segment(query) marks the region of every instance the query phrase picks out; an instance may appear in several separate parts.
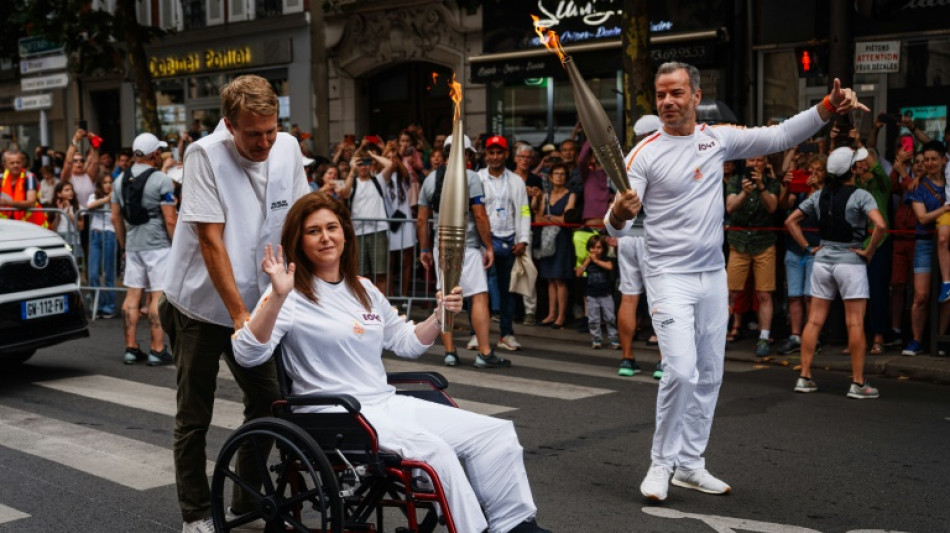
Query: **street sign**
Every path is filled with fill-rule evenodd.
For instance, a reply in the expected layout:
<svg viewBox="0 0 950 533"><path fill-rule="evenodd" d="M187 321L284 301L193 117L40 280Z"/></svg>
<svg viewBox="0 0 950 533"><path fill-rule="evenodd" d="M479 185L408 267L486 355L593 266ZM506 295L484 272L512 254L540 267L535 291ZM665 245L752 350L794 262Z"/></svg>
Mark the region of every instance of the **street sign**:
<svg viewBox="0 0 950 533"><path fill-rule="evenodd" d="M63 54L59 54L48 56L21 60L20 65L20 69L22 75L47 71L65 69L68 63L67 57Z"/></svg>
<svg viewBox="0 0 950 533"><path fill-rule="evenodd" d="M67 73L58 73L50 75L30 78L21 78L21 90L25 92L64 88L68 86L69 82L69 77Z"/></svg>
<svg viewBox="0 0 950 533"><path fill-rule="evenodd" d="M901 45L901 41L877 41L873 42L855 42L855 50L854 73L886 73L899 72Z"/></svg>
<svg viewBox="0 0 950 533"><path fill-rule="evenodd" d="M25 58L38 55L56 52L63 52L64 46L59 43L53 43L41 37L23 37L18 40L19 58Z"/></svg>
<svg viewBox="0 0 950 533"><path fill-rule="evenodd" d="M46 93L40 94L17 97L14 100L14 109L17 111L37 110L48 109L52 107L52 94Z"/></svg>

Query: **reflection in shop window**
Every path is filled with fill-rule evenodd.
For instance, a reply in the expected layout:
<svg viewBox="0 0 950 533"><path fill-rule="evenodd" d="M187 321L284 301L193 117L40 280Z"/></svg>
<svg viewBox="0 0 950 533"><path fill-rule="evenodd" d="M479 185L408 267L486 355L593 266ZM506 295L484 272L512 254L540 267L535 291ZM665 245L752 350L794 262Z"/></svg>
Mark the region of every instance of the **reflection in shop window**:
<svg viewBox="0 0 950 533"><path fill-rule="evenodd" d="M577 114L570 83L566 80L561 81L550 78L538 78L500 87L501 99L495 101L495 108L492 112L492 133L502 133L511 137L517 141L525 141L536 147L548 142L560 142L569 138L577 121ZM616 90L617 80L615 76L598 78L587 78L586 81L603 106L608 116L613 120L615 131L622 132L617 115L618 111ZM549 116L554 118L549 124Z"/></svg>
<svg viewBox="0 0 950 533"><path fill-rule="evenodd" d="M798 112L799 102L799 81L795 54L793 50L788 50L765 54L763 62L763 84L762 88L763 108L762 125L771 121L780 121L792 116Z"/></svg>

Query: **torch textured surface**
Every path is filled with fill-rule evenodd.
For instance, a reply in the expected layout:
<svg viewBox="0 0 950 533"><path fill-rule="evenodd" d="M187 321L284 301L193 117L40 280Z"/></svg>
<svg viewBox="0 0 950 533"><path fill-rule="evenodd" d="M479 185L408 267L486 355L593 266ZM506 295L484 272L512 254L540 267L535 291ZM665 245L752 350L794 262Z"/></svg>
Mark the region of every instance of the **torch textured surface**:
<svg viewBox="0 0 950 533"><path fill-rule="evenodd" d="M463 125L461 119L456 119L453 129L453 141L447 163L439 208L438 227L438 273L443 294L446 294L458 285L464 261L466 224L468 217L468 180L465 162ZM451 331L453 326L452 315L445 314L441 320L443 333Z"/></svg>
<svg viewBox="0 0 950 533"><path fill-rule="evenodd" d="M597 159L608 175L613 185L618 191L623 192L629 189L621 146L612 124L600 102L583 79L571 57L567 56L563 61L563 65L567 72L572 88L578 116Z"/></svg>

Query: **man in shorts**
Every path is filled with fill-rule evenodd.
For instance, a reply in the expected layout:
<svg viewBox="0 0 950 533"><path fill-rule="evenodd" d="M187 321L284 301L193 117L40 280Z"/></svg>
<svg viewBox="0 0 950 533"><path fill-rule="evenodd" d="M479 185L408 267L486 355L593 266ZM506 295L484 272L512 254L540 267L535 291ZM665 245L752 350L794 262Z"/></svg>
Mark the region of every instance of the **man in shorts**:
<svg viewBox="0 0 950 533"><path fill-rule="evenodd" d="M755 289L758 302L758 320L760 332L755 351L757 357L769 356L770 350L770 329L773 313L773 301L772 294L776 288L776 234L772 231L756 229L770 226L778 204L780 185L764 155L747 158L747 175L734 175L727 186L726 211L730 218L730 225L743 228L727 232L727 238L730 248L727 275L731 303L743 291L750 273L754 273Z"/></svg>
<svg viewBox="0 0 950 533"><path fill-rule="evenodd" d="M814 358L818 336L827 318L832 301L839 293L844 303L852 370L852 381L847 397L858 399L879 398L879 392L864 379L864 367L867 345L864 329L864 319L870 293L867 268L884 237L887 225L872 194L856 187L852 163L857 153L849 147L841 147L831 152L827 164L828 178L823 189L809 196L785 221L790 235L803 249L809 246L799 224L809 215L817 217L821 239L815 258L811 282L812 299L807 323L802 336L800 376L794 388L796 392L807 393L817 391L817 386L811 376L811 366ZM872 221L874 230L865 248L864 243L868 221Z"/></svg>
<svg viewBox="0 0 950 533"><path fill-rule="evenodd" d="M470 298L470 315L478 350L473 365L480 368L505 368L510 366L510 361L497 356L491 347L489 335L490 321L487 278L486 270L491 268L494 258L489 220L485 209L482 183L477 173L467 169L469 200L469 213L466 225L464 261L459 285L463 292L463 297ZM420 193L417 220L417 233L419 241L420 261L428 272L438 266L438 241L434 238L430 247L429 219L430 213L437 222L439 216L437 211L441 198L440 178L444 179L444 169L435 169L424 181ZM442 334L442 338L445 349L444 364L448 366L456 366L459 360L451 332ZM444 140L444 151L449 153L453 139L451 134ZM471 139L464 135L464 147L467 152L472 150ZM438 228L434 225L432 234L437 236Z"/></svg>
<svg viewBox="0 0 950 533"><path fill-rule="evenodd" d="M162 162L162 149L168 145L150 133L144 133L135 138L133 145L135 164L116 178L113 189L111 215L119 246L125 250L125 267L123 281L127 291L122 307L125 320L125 364L134 364L145 361L151 366L172 364L173 359L164 344L164 335L158 313L158 305L164 286L166 263L177 222L176 200L174 196L174 182L165 174L158 170ZM134 179L146 179L141 199L141 207L148 211L149 219L142 224L132 224L123 215L126 203L124 191ZM147 356L141 349L136 338L136 330L140 315L140 305L144 291L148 291L151 296L148 308L148 317L151 337L150 350Z"/></svg>

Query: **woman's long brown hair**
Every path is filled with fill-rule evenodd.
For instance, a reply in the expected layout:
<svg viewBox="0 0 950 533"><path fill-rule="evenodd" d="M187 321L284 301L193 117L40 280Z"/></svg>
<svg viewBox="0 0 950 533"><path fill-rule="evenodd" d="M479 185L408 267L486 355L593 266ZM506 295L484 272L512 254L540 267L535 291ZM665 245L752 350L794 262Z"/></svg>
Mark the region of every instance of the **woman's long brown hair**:
<svg viewBox="0 0 950 533"><path fill-rule="evenodd" d="M344 247L340 260L340 273L346 286L368 312L371 308L370 298L358 275L358 246L349 210L343 204L325 193L313 192L302 197L291 208L285 220L282 232L281 243L288 262L296 264L294 288L316 304L318 300L313 281L314 275L313 266L303 251L304 224L311 214L322 209L327 209L336 215L344 233Z"/></svg>

